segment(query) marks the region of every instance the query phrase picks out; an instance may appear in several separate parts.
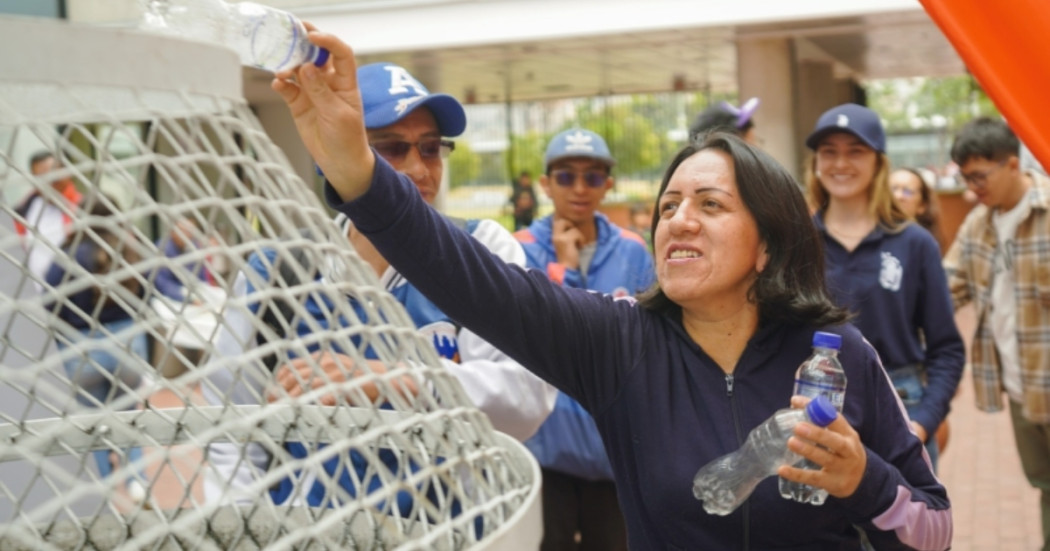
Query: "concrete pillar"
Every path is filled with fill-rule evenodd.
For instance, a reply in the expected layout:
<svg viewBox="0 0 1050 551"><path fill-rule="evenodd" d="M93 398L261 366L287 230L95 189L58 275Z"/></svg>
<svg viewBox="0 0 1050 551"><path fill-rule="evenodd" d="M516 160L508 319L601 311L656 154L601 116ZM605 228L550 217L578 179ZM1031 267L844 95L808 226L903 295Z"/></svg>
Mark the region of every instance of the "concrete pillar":
<svg viewBox="0 0 1050 551"><path fill-rule="evenodd" d="M314 161L302 143L291 116L287 107L284 103L274 102L254 103L255 114L267 135L284 153L293 169L311 190L320 197L321 191L315 184L317 178Z"/></svg>
<svg viewBox="0 0 1050 551"><path fill-rule="evenodd" d="M756 132L764 141L763 148L793 173L797 173L797 143L796 120L793 115L795 107L793 95L794 52L791 40L786 38L748 39L740 41L737 46L737 64L739 95L741 103L752 97L760 97L761 103L754 117Z"/></svg>
<svg viewBox="0 0 1050 551"><path fill-rule="evenodd" d="M866 103L861 90L852 78L837 76L833 61L822 59L801 59L796 66L795 116L798 131L796 140L799 146L798 156L799 170L798 175L800 179L804 171L804 163L809 151L805 146L804 140L812 131L820 115L832 107L846 102Z"/></svg>
<svg viewBox="0 0 1050 551"><path fill-rule="evenodd" d="M798 131L796 139L799 145L798 156L798 175L801 183L805 168L805 160L810 152L805 146L804 140L812 131L820 115L828 109L842 102L838 98L842 87L835 82L833 65L827 61L803 60L797 64L796 108L795 114Z"/></svg>

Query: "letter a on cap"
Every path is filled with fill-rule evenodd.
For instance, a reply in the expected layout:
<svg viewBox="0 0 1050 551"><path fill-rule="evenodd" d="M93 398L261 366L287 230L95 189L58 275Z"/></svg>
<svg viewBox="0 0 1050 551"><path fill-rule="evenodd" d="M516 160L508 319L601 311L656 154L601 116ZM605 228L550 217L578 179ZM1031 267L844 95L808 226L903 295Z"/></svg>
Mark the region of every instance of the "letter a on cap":
<svg viewBox="0 0 1050 551"><path fill-rule="evenodd" d="M428 94L427 90L413 77L403 68L395 66L388 66L383 68L390 73L391 81L389 92L392 95L407 93L409 88L414 89L416 95L424 96Z"/></svg>

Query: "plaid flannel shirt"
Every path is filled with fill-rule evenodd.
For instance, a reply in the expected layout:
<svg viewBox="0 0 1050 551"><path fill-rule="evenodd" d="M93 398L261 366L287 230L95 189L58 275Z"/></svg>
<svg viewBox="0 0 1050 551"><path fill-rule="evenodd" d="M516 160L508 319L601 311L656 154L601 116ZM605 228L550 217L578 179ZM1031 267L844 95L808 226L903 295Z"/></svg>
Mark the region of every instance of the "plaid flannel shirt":
<svg viewBox="0 0 1050 551"><path fill-rule="evenodd" d="M1015 233L1012 251L1014 265L1018 350L1022 381L1022 410L1024 417L1035 423L1050 423L1050 179L1038 173L1028 172L1034 183L1028 192L1031 208L1029 215L1021 221ZM991 327L990 304L994 257L997 241L996 229L992 221L992 209L979 204L967 216L944 260L949 286L956 309L972 301L975 305L977 322L971 352L971 363L977 407L984 411L1000 411L1004 405L1001 367Z"/></svg>

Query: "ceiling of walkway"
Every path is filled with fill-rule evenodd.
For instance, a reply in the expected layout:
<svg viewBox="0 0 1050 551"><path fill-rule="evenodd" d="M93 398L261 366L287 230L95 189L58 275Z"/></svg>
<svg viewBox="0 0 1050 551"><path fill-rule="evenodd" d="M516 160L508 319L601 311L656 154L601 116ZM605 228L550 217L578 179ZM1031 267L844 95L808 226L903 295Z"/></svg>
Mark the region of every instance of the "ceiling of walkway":
<svg viewBox="0 0 1050 551"><path fill-rule="evenodd" d="M864 80L900 77L956 75L966 70L949 43L916 2L913 9L898 10L847 17L793 20L764 24L670 28L647 32L591 33L584 37L560 38L408 51L367 52L359 55L360 62L393 61L410 68L422 80L465 101L483 103L668 90L729 91L737 87L736 47L746 41L783 38L792 40L798 61L821 60L831 63L837 76ZM308 19L341 10L362 13L405 6L441 3L416 0L262 0L267 4L293 11ZM67 0L70 19L102 22L120 20L122 3L133 9L135 0ZM263 101L273 98L268 88L269 76L247 71L246 92L250 100Z"/></svg>
<svg viewBox="0 0 1050 551"><path fill-rule="evenodd" d="M783 38L793 40L797 60L822 60L831 63L837 76L864 80L903 77L957 75L965 72L965 66L943 35L922 9L845 18L795 21L783 23L727 27L682 28L638 33L624 33L573 38L417 51L385 52L359 55L360 62L389 61L406 66L426 82L438 82L439 88L467 102L485 103L610 94L687 90L718 92L737 89L736 45L747 41ZM263 75L255 76L262 81L269 80Z"/></svg>

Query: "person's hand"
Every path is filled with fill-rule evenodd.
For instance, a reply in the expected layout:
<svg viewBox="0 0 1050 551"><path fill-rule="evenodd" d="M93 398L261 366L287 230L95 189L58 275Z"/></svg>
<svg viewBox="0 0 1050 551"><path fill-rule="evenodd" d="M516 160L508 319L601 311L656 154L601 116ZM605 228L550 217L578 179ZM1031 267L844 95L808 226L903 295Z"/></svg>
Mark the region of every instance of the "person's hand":
<svg viewBox="0 0 1050 551"><path fill-rule="evenodd" d="M794 429L794 435L788 441L789 449L821 466L820 470L801 469L786 465L780 467L776 473L785 479L810 485L828 491L829 495L843 499L853 494L859 486L866 468L867 454L858 434L840 413L834 421L825 428L821 428L809 423L801 423ZM803 407L810 400L799 396L793 396L791 401L792 407Z"/></svg>
<svg viewBox="0 0 1050 551"><path fill-rule="evenodd" d="M555 250L558 262L568 268L575 270L579 268L579 251L583 244L583 234L571 221L561 218L555 217L552 222L552 240Z"/></svg>
<svg viewBox="0 0 1050 551"><path fill-rule="evenodd" d="M351 47L333 35L319 32L307 22L309 40L315 45L330 51L329 60L320 68L308 62L294 69L278 72L270 85L288 106L301 139L315 161L340 197L346 201L357 198L367 190L374 170L375 158L369 146L364 121L364 113L356 77L356 64Z"/></svg>
<svg viewBox="0 0 1050 551"><path fill-rule="evenodd" d="M346 355L325 351L312 354L310 358L297 358L280 366L275 373L276 388L267 393L267 401L274 402L286 397L296 398L316 389L329 385L347 387L343 383L351 379L373 375L378 378L387 372L387 366L378 360L367 360L367 368L356 365L352 358ZM352 385L360 392L347 391L343 393L345 399L352 402L363 394L371 404L379 399L381 395L375 378ZM390 381L395 390L405 395L415 395L418 391L418 386L412 378L406 375ZM322 395L319 400L322 405L332 406L338 404L338 397L333 391ZM315 363L322 373L315 369Z"/></svg>

